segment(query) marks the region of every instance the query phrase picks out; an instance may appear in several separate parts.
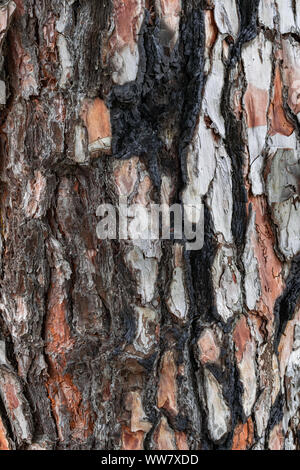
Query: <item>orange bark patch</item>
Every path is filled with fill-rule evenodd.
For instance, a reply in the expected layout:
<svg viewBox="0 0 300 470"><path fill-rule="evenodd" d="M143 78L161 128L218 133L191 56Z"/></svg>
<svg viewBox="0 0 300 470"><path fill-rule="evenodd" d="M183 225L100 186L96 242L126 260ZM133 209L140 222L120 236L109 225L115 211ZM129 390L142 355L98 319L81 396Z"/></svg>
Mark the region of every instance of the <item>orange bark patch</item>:
<svg viewBox="0 0 300 470"><path fill-rule="evenodd" d="M85 99L83 102L80 115L88 131L89 143L95 142L96 140L111 137L110 113L103 100L99 98L95 98L94 100L89 99Z"/></svg>
<svg viewBox="0 0 300 470"><path fill-rule="evenodd" d="M249 128L251 128L259 126L263 126L267 125L267 117L268 101L269 97L267 92L269 91L258 88L251 84L249 84L246 92L244 97L247 119L247 124Z"/></svg>
<svg viewBox="0 0 300 470"><path fill-rule="evenodd" d="M233 337L236 347L236 357L238 362L240 362L246 349L247 344L249 343L251 339L250 330L247 323L246 319L243 315L240 320L238 322L234 330Z"/></svg>
<svg viewBox="0 0 300 470"><path fill-rule="evenodd" d="M162 364L158 392L157 403L159 408L164 408L174 415L178 413L176 397L177 391L176 381L177 369L174 361L173 352L169 351L164 354L162 361Z"/></svg>
<svg viewBox="0 0 300 470"><path fill-rule="evenodd" d="M211 50L215 43L218 35L218 30L214 17L214 11L212 10L205 10L205 46L209 52Z"/></svg>
<svg viewBox="0 0 300 470"><path fill-rule="evenodd" d="M66 303L64 299L62 302L55 303L49 310L49 314L46 321L47 341L47 354L53 353L57 354L58 353L64 355L67 350L71 349L74 343L70 336L70 330L69 326L66 321Z"/></svg>
<svg viewBox="0 0 300 470"><path fill-rule="evenodd" d="M187 441L187 437L185 433L183 432L175 432L175 434L176 446L178 450L189 450L189 447Z"/></svg>
<svg viewBox="0 0 300 470"><path fill-rule="evenodd" d="M156 450L176 450L175 438L173 430L169 427L166 417L162 417L158 426L154 434L154 441L156 445Z"/></svg>
<svg viewBox="0 0 300 470"><path fill-rule="evenodd" d="M115 27L114 42L118 41L120 48L125 44L130 46L133 52L140 26L140 18L142 2L141 0L128 0L125 2L122 0L115 0L114 4L115 8Z"/></svg>
<svg viewBox="0 0 300 470"><path fill-rule="evenodd" d="M74 383L70 374L62 374L53 368L58 365L50 360L50 377L47 383L47 387L52 407L53 414L55 418L58 430L60 440L64 441L64 436L62 428L62 423L60 419L60 415L69 415L69 426L73 439L84 441L93 431L93 420L92 422L89 406L85 406L82 402L82 395Z"/></svg>
<svg viewBox="0 0 300 470"><path fill-rule="evenodd" d="M273 312L275 301L281 294L284 287L284 283L281 272L282 268L281 264L274 250L275 240L274 234L269 222L267 212L267 204L264 197L251 197L250 200L252 207L256 214L256 221L257 241L255 242L254 249L255 255L257 259L260 279L262 289L262 293L259 305L259 312L270 321L270 328L273 323Z"/></svg>
<svg viewBox="0 0 300 470"><path fill-rule="evenodd" d="M126 409L131 411L131 427L130 425L131 432L135 432L140 431L147 432L151 429L152 425L147 420L143 408L141 398L139 392L133 391L129 392L126 398Z"/></svg>
<svg viewBox="0 0 300 470"><path fill-rule="evenodd" d="M181 0L160 0L160 4L163 15L169 16L173 15L177 15L180 14L181 8Z"/></svg>
<svg viewBox="0 0 300 470"><path fill-rule="evenodd" d="M5 395L8 405L9 409L12 411L18 408L20 404L18 399L13 385L11 384L5 384L4 387L4 391Z"/></svg>
<svg viewBox="0 0 300 470"><path fill-rule="evenodd" d="M238 424L235 429L234 434L232 448L232 450L246 450L250 448L253 442L254 432L253 420L250 417L247 422L243 424L243 423Z"/></svg>
<svg viewBox="0 0 300 470"><path fill-rule="evenodd" d="M11 450L11 448L10 444L8 440L7 433L1 418L0 419L0 450Z"/></svg>
<svg viewBox="0 0 300 470"><path fill-rule="evenodd" d="M144 431L143 433L143 431L131 432L131 431L128 427L124 426L122 429L122 449L125 450L143 450Z"/></svg>
<svg viewBox="0 0 300 470"><path fill-rule="evenodd" d="M294 132L294 127L292 123L287 119L283 105L282 90L282 81L279 67L277 65L275 73L274 90L274 95L272 100L270 104L268 116L269 117L270 125L269 133L271 136L277 133L287 136L289 136Z"/></svg>
<svg viewBox="0 0 300 470"><path fill-rule="evenodd" d="M56 277L51 286L49 297L49 308L45 326L46 344L46 353L48 357L49 367L49 378L46 384L53 412L56 422L60 440L64 441L64 429L60 417L66 414L66 410L69 417L68 425L73 438L80 441L84 441L93 431L93 423L89 406L83 402L81 393L73 382L73 378L69 373L65 373L65 369L67 362L66 356L73 348L75 341L71 337L70 327L67 322L67 315L66 302L63 298L64 294L60 279L62 274L57 270Z"/></svg>

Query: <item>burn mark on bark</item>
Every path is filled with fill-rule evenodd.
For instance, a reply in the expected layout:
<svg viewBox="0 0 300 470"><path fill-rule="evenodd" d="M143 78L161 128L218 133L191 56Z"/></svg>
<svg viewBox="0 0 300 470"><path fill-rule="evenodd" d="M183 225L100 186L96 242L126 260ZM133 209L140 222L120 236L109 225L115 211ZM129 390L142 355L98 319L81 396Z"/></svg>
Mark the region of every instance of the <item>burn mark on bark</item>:
<svg viewBox="0 0 300 470"><path fill-rule="evenodd" d="M204 244L201 250L190 252L189 257L191 266L192 284L192 288L194 303L194 312L193 312L196 331L198 322L202 323L206 321L211 322L215 319L220 320L214 301L214 293L212 283L212 278L211 269L217 249L217 245L212 228L211 215L209 210L205 204L204 209L204 229L205 233L204 240Z"/></svg>
<svg viewBox="0 0 300 470"><path fill-rule="evenodd" d="M274 310L274 314L276 321L277 326L276 330L275 339L275 347L277 350L282 334L284 334L285 327L288 322L292 317L300 297L300 257L298 254L293 260L291 266L290 272L287 280L285 289L283 293L277 300L275 304Z"/></svg>
<svg viewBox="0 0 300 470"><path fill-rule="evenodd" d="M185 14L186 18L181 27L180 46L184 58L183 65L183 69L186 75L184 80L185 86L185 104L183 109L181 127L179 146L179 152L181 160L181 165L183 182L186 182L186 156L187 148L193 137L195 129L199 116L199 112L201 107L203 88L205 80L204 77L204 61L205 39L205 30L203 10L194 0L186 2L185 9Z"/></svg>
<svg viewBox="0 0 300 470"><path fill-rule="evenodd" d="M140 156L146 163L152 179L156 187L160 187L162 169L166 167L171 174L176 170L176 154L180 155L183 179L184 181L186 173L185 162L185 151L193 135L201 104L201 98L204 79L204 23L202 9L193 1L189 0L184 6L183 17L181 24L179 42L172 51L164 47L161 41L159 26L157 21L153 24L146 9L144 22L140 32L139 47L139 67L136 81L120 86L114 86L108 99L111 110L112 129L113 133L112 146L112 156L116 158L128 158L134 155ZM167 131L172 142L171 150L167 150L162 138ZM170 159L174 159L175 166L170 165Z"/></svg>
<svg viewBox="0 0 300 470"><path fill-rule="evenodd" d="M242 137L242 122L237 120L234 114L231 110L230 103L231 77L231 68L228 66L224 82L225 83L221 105L222 114L224 116L226 132L226 138L225 142L227 152L231 159L232 165L232 177L233 207L231 228L235 243L240 250L243 247L247 221L246 208L247 196L244 184L243 171L243 165L244 143Z"/></svg>
<svg viewBox="0 0 300 470"><path fill-rule="evenodd" d="M269 437L271 433L275 426L282 422L283 416L284 401L284 397L282 393L280 393L276 399L275 403L272 406L270 411L270 415L267 427L267 436ZM268 449L267 443L266 441L265 449Z"/></svg>
<svg viewBox="0 0 300 470"><path fill-rule="evenodd" d="M162 146L159 136L159 118L166 108L165 104L166 100L160 92L168 93L166 89L167 75L170 80L170 67L163 64L164 56L158 38L158 28L149 25L149 15L146 10L144 23L141 28L139 42L139 67L136 81L113 87L109 99L109 105L111 109L112 135L112 157L117 158L128 158L137 155L143 158L147 164L149 172L156 186L160 187L161 178L158 163L158 154ZM170 59L166 58L167 64Z"/></svg>
<svg viewBox="0 0 300 470"><path fill-rule="evenodd" d="M243 44L254 39L257 34L257 22L258 8L260 0L238 0L238 8L240 19L240 29L239 34L237 40L232 49L231 54L230 63L233 65L239 60L241 55L241 51Z"/></svg>
<svg viewBox="0 0 300 470"><path fill-rule="evenodd" d="M231 99L232 77L233 69L241 56L241 49L244 43L254 38L257 34L257 16L259 0L253 0L249 1L243 0L238 1L240 21L240 32L237 40L230 52L230 57L226 69L221 104L221 111L224 118L226 134L225 143L227 152L231 159L233 172L232 173L233 211L231 228L235 243L240 251L244 244L247 219L246 209L247 195L244 183L243 170L243 158L245 145L242 137L243 133L242 121L237 119L235 115L231 110ZM241 263L238 264L242 267ZM241 251L238 257L240 257Z"/></svg>

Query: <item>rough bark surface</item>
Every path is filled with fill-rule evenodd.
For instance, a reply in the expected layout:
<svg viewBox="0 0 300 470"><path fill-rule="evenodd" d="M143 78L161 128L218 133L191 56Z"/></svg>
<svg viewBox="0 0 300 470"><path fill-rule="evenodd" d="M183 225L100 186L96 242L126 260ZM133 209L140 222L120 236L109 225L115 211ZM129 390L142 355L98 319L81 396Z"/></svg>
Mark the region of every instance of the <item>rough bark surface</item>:
<svg viewBox="0 0 300 470"><path fill-rule="evenodd" d="M0 373L0 449L300 449L300 167L299 163L300 101L300 1L287 0L9 0L0 2L1 212ZM117 204L120 194L149 208L150 202L205 203L205 241L201 251L187 251L183 242L171 240L142 242L131 240L98 240L96 233L98 205L105 202Z"/></svg>

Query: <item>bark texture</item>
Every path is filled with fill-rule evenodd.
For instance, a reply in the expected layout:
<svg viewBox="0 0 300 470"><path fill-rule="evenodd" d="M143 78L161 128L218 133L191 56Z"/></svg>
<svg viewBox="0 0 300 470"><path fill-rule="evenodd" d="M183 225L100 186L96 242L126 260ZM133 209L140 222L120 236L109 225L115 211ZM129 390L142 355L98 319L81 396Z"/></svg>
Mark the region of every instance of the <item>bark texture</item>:
<svg viewBox="0 0 300 470"><path fill-rule="evenodd" d="M1 214L0 371L0 449L300 449L300 174L299 155L300 107L300 1L285 0L10 0L0 2ZM96 233L98 205L105 202L117 204L120 194L148 208L151 202L205 203L205 241L201 251L187 251L183 241L98 240Z"/></svg>

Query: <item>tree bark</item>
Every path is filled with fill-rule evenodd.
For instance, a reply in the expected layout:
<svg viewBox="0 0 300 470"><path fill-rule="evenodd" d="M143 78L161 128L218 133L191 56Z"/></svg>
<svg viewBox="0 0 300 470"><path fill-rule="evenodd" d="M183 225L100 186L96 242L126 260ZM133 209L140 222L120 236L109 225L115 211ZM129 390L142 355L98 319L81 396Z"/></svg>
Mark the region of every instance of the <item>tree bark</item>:
<svg viewBox="0 0 300 470"><path fill-rule="evenodd" d="M300 211L299 207L300 55L300 3L289 0L7 0L0 4L1 200L0 401L0 449L180 449L300 449ZM102 240L97 237L97 207L104 202L117 206L120 195L149 209L151 203L205 204L205 243L199 251L188 251L184 240Z"/></svg>

